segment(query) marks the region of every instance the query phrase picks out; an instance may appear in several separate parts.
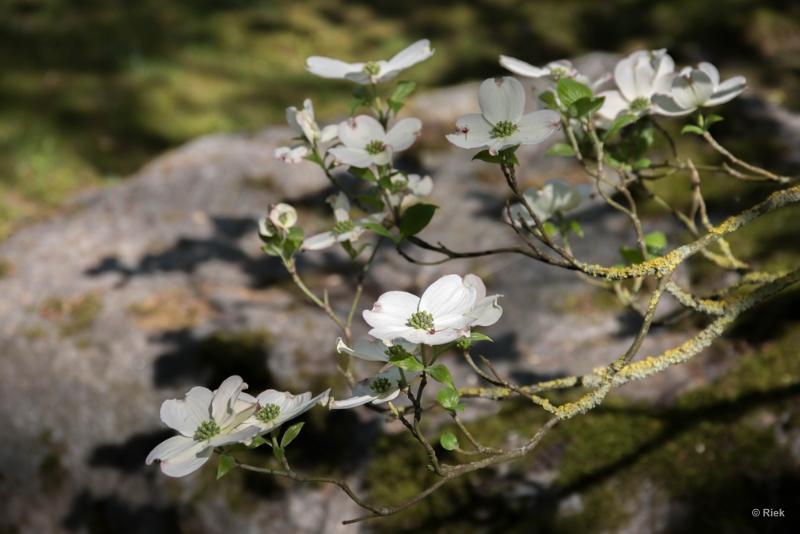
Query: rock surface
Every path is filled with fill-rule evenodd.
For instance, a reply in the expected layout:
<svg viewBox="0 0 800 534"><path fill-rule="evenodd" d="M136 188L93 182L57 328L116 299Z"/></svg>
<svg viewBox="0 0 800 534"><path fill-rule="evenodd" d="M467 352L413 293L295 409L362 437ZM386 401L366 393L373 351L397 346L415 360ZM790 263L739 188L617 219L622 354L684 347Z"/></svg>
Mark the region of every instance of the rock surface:
<svg viewBox="0 0 800 534"><path fill-rule="evenodd" d="M272 149L292 137L285 128L273 128L255 135L208 136L164 155L121 184L80 195L61 215L22 229L0 246L0 256L13 267L0 283L0 416L5 423L0 449L0 500L6 504L0 526L38 533L63 532L357 532L359 527L342 527L340 522L359 513L336 488L294 485L235 474L215 484L211 466L192 478L171 480L143 464L145 453L168 434L158 421L158 408L163 399L181 396L192 384L215 386L228 374L241 374L254 390L270 386L300 390L321 388L335 373L335 327L296 291L278 263L260 253L255 223L268 204L287 199L299 207L306 232L324 228L328 215L323 199L330 193L327 182L311 163L288 167L272 159ZM417 291L445 272L478 273L492 292L503 293L504 318L487 333L497 341L484 349L500 370L521 382L568 373L581 373L612 360L625 349L638 323L624 311L597 307L597 292L569 273L515 256L496 256L421 268L410 265L387 248L378 257L361 305L367 308L382 291L396 288ZM505 195L502 178L487 164L470 161L470 154L426 139L403 163L432 175L436 184L432 199L442 210L423 236L461 250L500 246L514 241L513 232L499 221ZM379 421L373 415L356 411L348 414L312 414L311 418L329 418L348 439L308 435L327 466L342 466L356 485ZM620 216L593 203L579 215L587 236L574 244L578 257L605 264L617 263L618 244L634 239ZM693 384L706 382L727 365L724 356L713 365L690 364L623 389L624 395L665 401ZM339 252L306 254L301 267L313 288L329 287L335 307L346 308L350 285ZM524 187L555 177L577 180L581 173L563 158L543 158L544 147L521 150ZM418 98L416 107L435 111L435 124L450 124L474 102L474 84ZM654 354L680 342L691 333L657 328L639 353ZM666 221L649 221L650 229L661 228L677 240L677 230ZM478 383L456 364L461 384ZM435 255L413 250L417 259L436 259Z"/></svg>

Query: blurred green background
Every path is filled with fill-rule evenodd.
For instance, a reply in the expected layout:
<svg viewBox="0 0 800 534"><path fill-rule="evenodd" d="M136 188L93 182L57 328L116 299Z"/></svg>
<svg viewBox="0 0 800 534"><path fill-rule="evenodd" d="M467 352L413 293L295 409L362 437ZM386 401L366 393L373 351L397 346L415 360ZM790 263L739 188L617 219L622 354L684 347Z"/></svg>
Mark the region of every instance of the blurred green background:
<svg viewBox="0 0 800 534"><path fill-rule="evenodd" d="M800 100L800 5L792 1L768 2L754 0L676 1L511 0L459 2L442 1L242 0L4 0L0 5L0 239L20 223L55 209L65 196L81 188L122 178L165 149L206 133L254 130L282 120L284 108L312 95L322 116L335 114L332 104L350 89L349 85L321 80L304 73L304 58L315 53L351 59L386 58L417 38L429 37L439 53L413 71L424 86L444 85L498 73L497 55L504 52L536 63L596 50L624 52L637 47L668 47L678 61L709 60L747 74L752 84L768 91L771 98L792 107Z"/></svg>

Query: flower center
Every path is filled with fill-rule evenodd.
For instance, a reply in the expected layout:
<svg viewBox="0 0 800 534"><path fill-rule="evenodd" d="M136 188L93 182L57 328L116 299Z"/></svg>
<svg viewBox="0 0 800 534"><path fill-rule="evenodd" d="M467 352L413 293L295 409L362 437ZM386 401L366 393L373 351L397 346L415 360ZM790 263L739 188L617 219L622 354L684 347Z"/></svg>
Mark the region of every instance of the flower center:
<svg viewBox="0 0 800 534"><path fill-rule="evenodd" d="M430 331L434 329L434 320L432 314L426 311L416 311L408 320L406 325L420 330Z"/></svg>
<svg viewBox="0 0 800 534"><path fill-rule="evenodd" d="M630 105L630 109L635 112L639 112L644 111L649 108L650 104L650 100L644 97L637 97Z"/></svg>
<svg viewBox="0 0 800 534"><path fill-rule="evenodd" d="M390 359L395 358L404 358L410 356L410 355L403 347L398 345L393 345L395 346L388 347L384 352Z"/></svg>
<svg viewBox="0 0 800 534"><path fill-rule="evenodd" d="M380 65L376 62L367 62L362 69L364 73L370 76L377 76L380 72Z"/></svg>
<svg viewBox="0 0 800 534"><path fill-rule="evenodd" d="M375 393L379 395L383 395L389 392L391 388L391 381L387 378L383 377L379 377L372 381L370 385L370 389Z"/></svg>
<svg viewBox="0 0 800 534"><path fill-rule="evenodd" d="M204 441L209 440L213 437L220 433L220 428L216 421L212 420L206 420L201 423L197 428L192 438L196 441Z"/></svg>
<svg viewBox="0 0 800 534"><path fill-rule="evenodd" d="M261 408L256 414L256 418L260 421L264 423L268 423L272 421L277 418L280 412L280 407L276 404L272 404L270 403Z"/></svg>
<svg viewBox="0 0 800 534"><path fill-rule="evenodd" d="M342 220L344 221L339 221L335 223L332 230L335 234L340 235L351 231L355 229L355 224L350 220Z"/></svg>
<svg viewBox="0 0 800 534"><path fill-rule="evenodd" d="M366 152L371 155L376 155L382 153L386 148L385 143L379 140L373 140L368 143L365 147Z"/></svg>
<svg viewBox="0 0 800 534"><path fill-rule="evenodd" d="M518 130L518 126L510 121L498 121L493 127L490 132L490 137L495 138L504 138L510 136Z"/></svg>
<svg viewBox="0 0 800 534"><path fill-rule="evenodd" d="M551 75L554 79L558 80L563 77L567 76L569 74L567 70L565 68L561 67L552 67L550 70Z"/></svg>

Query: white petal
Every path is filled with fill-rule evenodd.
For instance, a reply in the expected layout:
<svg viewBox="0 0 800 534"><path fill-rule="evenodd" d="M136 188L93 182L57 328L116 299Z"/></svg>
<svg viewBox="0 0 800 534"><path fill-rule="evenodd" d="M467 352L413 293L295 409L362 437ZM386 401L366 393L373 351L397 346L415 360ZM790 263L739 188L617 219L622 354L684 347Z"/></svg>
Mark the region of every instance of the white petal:
<svg viewBox="0 0 800 534"><path fill-rule="evenodd" d="M381 325L374 327L368 331L368 335L376 338L388 343L401 339L406 340L412 343L419 343L423 340L416 334L423 332L412 327L409 327L404 324L395 324L393 325Z"/></svg>
<svg viewBox="0 0 800 534"><path fill-rule="evenodd" d="M423 39L414 43L398 53L387 62L386 71L399 71L410 67L431 57L435 51L431 49L429 40Z"/></svg>
<svg viewBox="0 0 800 534"><path fill-rule="evenodd" d="M648 98L654 93L655 89L654 85L657 78L656 72L656 68L652 59L647 56L639 56L633 65L632 71L634 83L635 98L640 97Z"/></svg>
<svg viewBox="0 0 800 534"><path fill-rule="evenodd" d="M675 67L674 61L665 50L667 49L660 49L652 52L654 68L654 76L653 78L654 82L663 79L670 79Z"/></svg>
<svg viewBox="0 0 800 534"><path fill-rule="evenodd" d="M743 92L746 87L746 79L741 76L737 76L727 80L718 86L716 90L711 97L706 101L705 106L716 106L728 102Z"/></svg>
<svg viewBox="0 0 800 534"><path fill-rule="evenodd" d="M333 208L335 220L339 222L350 220L349 214L351 207L349 200L346 194L340 191L337 195L333 195L327 199Z"/></svg>
<svg viewBox="0 0 800 534"><path fill-rule="evenodd" d="M172 477L182 477L188 475L202 467L208 461L212 454L214 449L205 445L204 443L198 443L195 447L176 458L161 461L160 466L162 472L166 475Z"/></svg>
<svg viewBox="0 0 800 534"><path fill-rule="evenodd" d="M363 63L358 63L352 64L330 58L317 56L313 56L306 59L307 70L311 73L321 77L327 78L342 79L349 73L361 71L363 68Z"/></svg>
<svg viewBox="0 0 800 534"><path fill-rule="evenodd" d="M614 79L619 91L628 102L632 101L638 97L638 90L634 74L635 66L641 56L647 52L640 51L634 53L619 61L615 67L614 72Z"/></svg>
<svg viewBox="0 0 800 534"><path fill-rule="evenodd" d="M479 103L482 113L488 122L494 125L502 121L507 121L516 124L523 115L525 103L525 95L523 85L513 77L497 77L485 80L479 87Z"/></svg>
<svg viewBox="0 0 800 534"><path fill-rule="evenodd" d="M211 418L211 405L213 398L213 392L204 387L197 386L190 389L185 396L186 407L192 419L201 422Z"/></svg>
<svg viewBox="0 0 800 534"><path fill-rule="evenodd" d="M542 110L530 113L523 116L518 125L518 129L512 136L515 145L516 143L528 145L541 143L560 128L560 116L557 112L549 110Z"/></svg>
<svg viewBox="0 0 800 534"><path fill-rule="evenodd" d="M337 341L336 349L339 354L347 354L354 357L368 361L372 361L387 362L389 357L386 353L388 346L381 341L376 339L360 338L354 344L352 349L339 337Z"/></svg>
<svg viewBox="0 0 800 534"><path fill-rule="evenodd" d="M324 143L332 141L338 137L338 125L334 124L323 127L320 136L320 142Z"/></svg>
<svg viewBox="0 0 800 534"><path fill-rule="evenodd" d="M298 111L295 106L291 106L286 108L286 119L288 124L297 134L302 135L303 133L302 129L299 124L297 120L297 115Z"/></svg>
<svg viewBox="0 0 800 534"><path fill-rule="evenodd" d="M420 134L422 125L421 121L416 118L406 118L398 122L390 129L385 138L385 142L395 151L401 151L406 149L412 145Z"/></svg>
<svg viewBox="0 0 800 534"><path fill-rule="evenodd" d="M216 436L207 442L210 447L217 447L232 444L249 442L254 437L260 433L260 429L256 426L248 424L244 424L239 426L231 432Z"/></svg>
<svg viewBox="0 0 800 534"><path fill-rule="evenodd" d="M245 384L240 376L234 375L224 380L220 386L214 393L214 397L212 401L212 416L214 420L218 422L221 427L225 427L235 415L234 410L234 404L242 390L247 388L247 384Z"/></svg>
<svg viewBox="0 0 800 534"><path fill-rule="evenodd" d="M618 90L602 91L598 96L604 97L604 101L601 107L598 111L598 115L607 120L612 121L622 112L628 109L629 104Z"/></svg>
<svg viewBox="0 0 800 534"><path fill-rule="evenodd" d="M459 118L457 122L457 131L446 136L447 140L459 147L469 149L487 146L491 141L490 133L493 126L480 114L468 114Z"/></svg>
<svg viewBox="0 0 800 534"><path fill-rule="evenodd" d="M284 407L281 408L281 412L277 420L279 425L285 422L295 418L301 415L317 405L327 405L329 400L330 388L313 397L309 391L300 395L292 395L288 400Z"/></svg>
<svg viewBox="0 0 800 534"><path fill-rule="evenodd" d="M497 303L501 295L494 295L478 301L476 305L468 314L473 319L472 326L489 326L494 324L499 320L502 315L503 311L502 307Z"/></svg>
<svg viewBox="0 0 800 534"><path fill-rule="evenodd" d="M438 331L433 334L420 331L422 335L419 343L431 346L446 344L465 336L469 333L469 328L463 329L449 329Z"/></svg>
<svg viewBox="0 0 800 534"><path fill-rule="evenodd" d="M204 419L198 419L195 414L191 413L187 410L186 402L183 400L174 399L164 400L161 407L160 414L161 419L166 425L187 437L192 437L197 427Z"/></svg>
<svg viewBox="0 0 800 534"><path fill-rule="evenodd" d="M476 297L476 302L480 301L484 299L486 295L486 290L485 285L481 278L476 275L470 273L464 276L464 284L474 289Z"/></svg>
<svg viewBox="0 0 800 534"><path fill-rule="evenodd" d="M371 166L373 159L364 149L349 148L345 146L338 146L330 149L329 153L333 155L335 159L338 163L360 168L365 168Z"/></svg>
<svg viewBox="0 0 800 534"><path fill-rule="evenodd" d="M501 55L499 61L501 65L510 71L521 76L533 78L538 78L546 76L549 74L549 70L540 68L532 65L528 63L512 57Z"/></svg>
<svg viewBox="0 0 800 534"><path fill-rule="evenodd" d="M337 235L333 232L324 232L310 237L304 240L301 248L305 250L319 250L327 248L335 244Z"/></svg>
<svg viewBox="0 0 800 534"><path fill-rule="evenodd" d="M405 324L412 314L418 310L420 299L416 296L406 292L400 291L392 291L382 294L373 306L371 310L364 310L361 315L367 323L374 328L379 327L405 327Z"/></svg>
<svg viewBox="0 0 800 534"><path fill-rule="evenodd" d="M345 399L337 400L332 400L329 404L329 409L333 410L342 409L348 409L364 405L369 403L378 398L373 395L362 395L360 396L353 396Z"/></svg>
<svg viewBox="0 0 800 534"><path fill-rule="evenodd" d="M708 75L711 80L714 87L716 88L720 83L720 78L719 73L717 69L713 64L706 62L702 62L698 64L698 69L704 72Z"/></svg>
<svg viewBox="0 0 800 534"><path fill-rule="evenodd" d="M416 174L410 174L408 177L408 183L407 187L412 194L418 196L427 196L431 194L433 189L433 182L430 176L421 177Z"/></svg>
<svg viewBox="0 0 800 534"><path fill-rule="evenodd" d="M377 120L370 116L366 115L360 115L341 122L338 129L338 136L342 143L349 148L353 148L364 149L369 142L377 140L380 141L385 141L385 132L383 127Z"/></svg>
<svg viewBox="0 0 800 534"><path fill-rule="evenodd" d="M376 154L370 154L371 162L376 165L386 165L390 163L392 158L392 151L388 144L384 150Z"/></svg>
<svg viewBox="0 0 800 534"><path fill-rule="evenodd" d="M476 291L474 287L465 284L463 280L459 275L451 274L440 278L428 287L420 298L419 309L427 311L433 315L435 319L442 316L466 313L475 304Z"/></svg>
<svg viewBox="0 0 800 534"><path fill-rule="evenodd" d="M145 461L146 465L150 465L155 461L176 457L189 449L196 443L192 438L183 436L173 436L158 444L148 455Z"/></svg>
<svg viewBox="0 0 800 534"><path fill-rule="evenodd" d="M690 114L695 109L693 108L685 109L678 104L672 96L664 94L655 94L652 98L652 102L653 106L652 111L654 114L668 116L678 116Z"/></svg>
<svg viewBox="0 0 800 534"><path fill-rule="evenodd" d="M713 92L713 86L710 78L705 72L698 70L692 70L688 77L680 75L673 80L670 95L681 108L686 109L694 109L705 103L711 96Z"/></svg>

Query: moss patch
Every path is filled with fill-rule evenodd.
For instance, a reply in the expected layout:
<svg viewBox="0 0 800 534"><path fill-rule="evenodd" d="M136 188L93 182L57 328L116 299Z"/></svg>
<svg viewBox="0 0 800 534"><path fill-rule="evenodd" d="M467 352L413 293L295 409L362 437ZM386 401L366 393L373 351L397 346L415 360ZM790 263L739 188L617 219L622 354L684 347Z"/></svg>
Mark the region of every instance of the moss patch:
<svg viewBox="0 0 800 534"><path fill-rule="evenodd" d="M90 293L73 299L51 298L45 301L40 310L42 316L58 323L59 327L59 332L62 337L72 337L87 333L93 325L103 306L101 298L95 293Z"/></svg>

